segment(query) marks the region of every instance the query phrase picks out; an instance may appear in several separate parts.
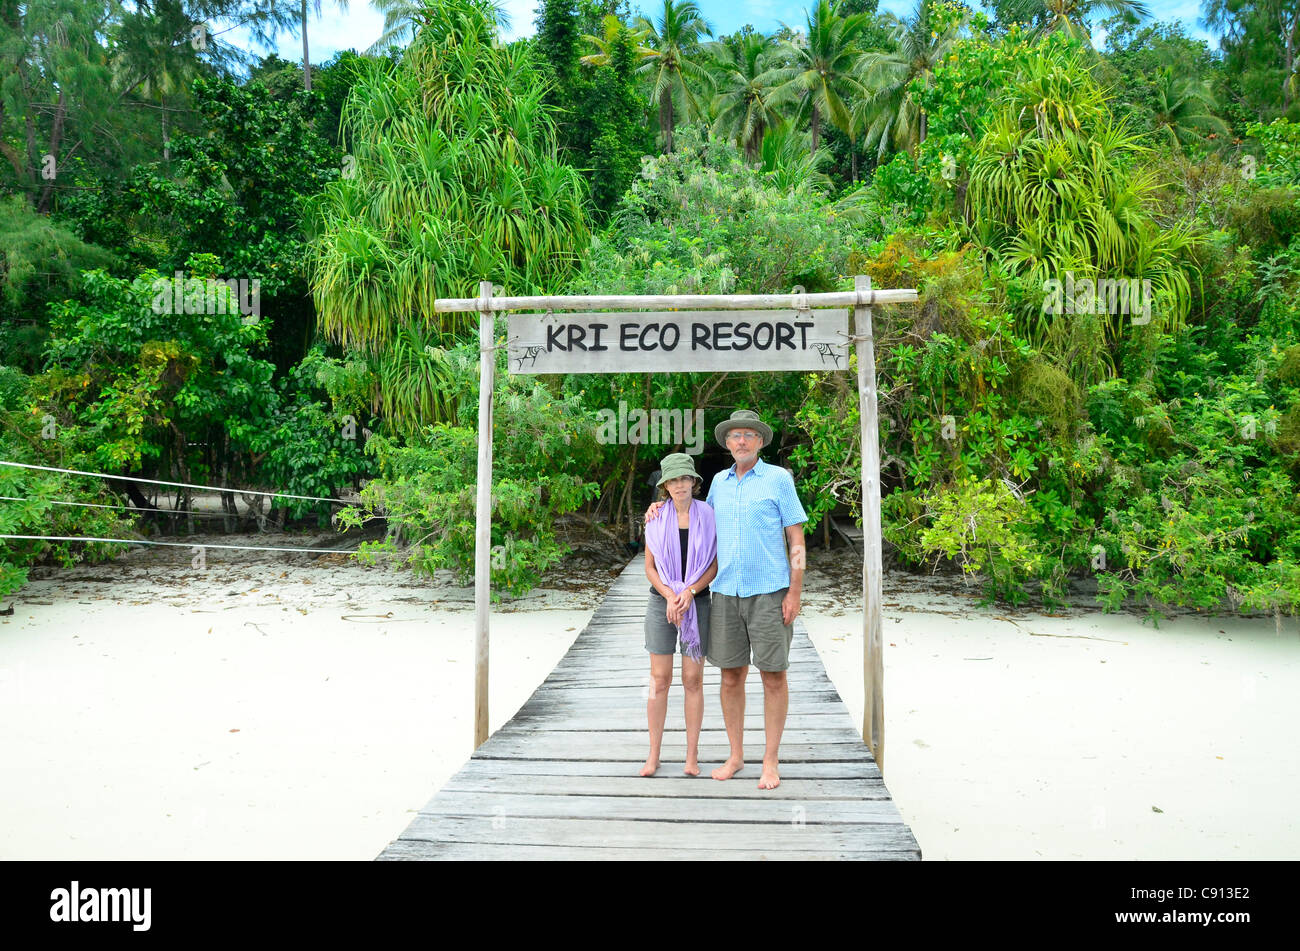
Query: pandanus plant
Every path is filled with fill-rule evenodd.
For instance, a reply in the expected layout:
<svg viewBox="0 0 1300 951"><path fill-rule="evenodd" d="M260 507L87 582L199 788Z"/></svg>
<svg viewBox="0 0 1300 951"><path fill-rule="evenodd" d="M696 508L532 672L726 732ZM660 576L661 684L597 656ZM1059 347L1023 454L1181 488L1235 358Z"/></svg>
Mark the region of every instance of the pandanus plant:
<svg viewBox="0 0 1300 951"><path fill-rule="evenodd" d="M359 76L344 109L342 123L347 156L343 175L324 190L310 210L313 229L311 284L321 334L374 359L379 375L401 382L405 395L385 407L400 425L420 425L447 416L448 406L437 398L442 345L477 326L477 317L435 313L436 298L477 296L479 280L493 280L514 293L538 293L565 280L591 238L580 174L557 161L554 126L543 100L543 85L527 47L494 45L491 24L477 3L452 0L439 9L442 21L423 28L397 68L374 62Z"/></svg>
<svg viewBox="0 0 1300 951"><path fill-rule="evenodd" d="M1079 280L1148 279L1156 302L1151 314L1153 324L1173 330L1182 324L1190 308L1190 284L1180 257L1193 238L1185 226L1160 227L1148 208L1158 182L1141 160L1150 151L1136 134L1110 116L1105 98L1082 61L1082 52L1061 59L1037 55L1005 95L975 151L966 208L973 233L999 264L1031 288L1064 279L1067 271ZM1035 343L1052 346L1091 324L1097 331L1087 360L1104 362L1131 322L1129 314L1059 315L1045 310L1032 316L1026 329Z"/></svg>

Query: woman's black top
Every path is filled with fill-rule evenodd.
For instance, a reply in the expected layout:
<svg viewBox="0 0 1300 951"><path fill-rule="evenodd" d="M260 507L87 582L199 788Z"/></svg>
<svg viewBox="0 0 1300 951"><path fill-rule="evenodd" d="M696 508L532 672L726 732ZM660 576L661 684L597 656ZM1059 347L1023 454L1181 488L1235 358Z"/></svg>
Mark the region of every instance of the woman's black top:
<svg viewBox="0 0 1300 951"><path fill-rule="evenodd" d="M678 528L682 560L681 567L683 581L686 580L686 575L688 555L688 548L689 528ZM658 592L652 585L649 590L654 594L658 594Z"/></svg>

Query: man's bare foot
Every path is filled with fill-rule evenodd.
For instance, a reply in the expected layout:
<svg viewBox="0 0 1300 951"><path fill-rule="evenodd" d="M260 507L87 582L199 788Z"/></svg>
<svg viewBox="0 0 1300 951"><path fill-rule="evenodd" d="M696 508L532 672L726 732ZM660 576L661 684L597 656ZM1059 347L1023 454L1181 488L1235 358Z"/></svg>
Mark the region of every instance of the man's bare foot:
<svg viewBox="0 0 1300 951"><path fill-rule="evenodd" d="M698 776L700 773L700 769L696 757L688 757L684 766L683 771L686 775L693 776Z"/></svg>
<svg viewBox="0 0 1300 951"><path fill-rule="evenodd" d="M653 776L657 770L659 763L658 757L649 757L640 770L639 775L643 777Z"/></svg>
<svg viewBox="0 0 1300 951"><path fill-rule="evenodd" d="M763 789L773 789L780 785L780 779L778 773L778 763L775 761L770 761L765 760L763 764L762 771L758 784L758 788Z"/></svg>
<svg viewBox="0 0 1300 951"><path fill-rule="evenodd" d="M743 761L733 758L729 758L723 765L711 771L711 776L716 780L723 781L731 778L735 773L740 771L744 766Z"/></svg>

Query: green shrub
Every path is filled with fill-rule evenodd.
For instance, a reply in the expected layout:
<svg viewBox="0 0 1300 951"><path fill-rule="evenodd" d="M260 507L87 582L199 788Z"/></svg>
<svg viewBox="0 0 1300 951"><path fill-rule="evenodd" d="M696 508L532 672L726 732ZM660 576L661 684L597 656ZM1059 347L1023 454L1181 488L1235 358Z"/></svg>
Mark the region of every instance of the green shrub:
<svg viewBox="0 0 1300 951"><path fill-rule="evenodd" d="M559 561L569 549L555 537L555 518L577 509L595 494L599 486L586 477L596 456L595 427L574 396L558 397L533 377L508 376L504 348L497 352L497 382L493 420L492 548L491 571L493 589L521 595L539 582L545 569ZM477 398L461 401L458 423L426 426L404 446L392 437L372 435L364 450L374 457L381 475L363 487L360 505L340 512L339 525L349 529L381 515L388 520L390 539L361 546L366 556L398 551L398 542L405 544L404 559L418 574L431 575L439 569L451 570L460 584L474 580L477 488ZM449 366L466 393L476 393L477 343L458 346L448 353Z"/></svg>

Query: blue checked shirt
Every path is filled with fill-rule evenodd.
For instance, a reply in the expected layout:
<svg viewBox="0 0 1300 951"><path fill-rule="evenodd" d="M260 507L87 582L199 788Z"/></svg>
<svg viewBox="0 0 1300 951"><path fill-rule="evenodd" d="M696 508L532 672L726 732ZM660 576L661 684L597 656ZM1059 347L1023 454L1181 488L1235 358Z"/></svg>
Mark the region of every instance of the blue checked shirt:
<svg viewBox="0 0 1300 951"><path fill-rule="evenodd" d="M734 465L728 470L715 474L706 500L716 515L718 573L710 587L714 592L737 597L745 597L778 591L790 585L790 567L786 549L784 527L807 521L790 474L783 468L759 460L743 478L737 479Z"/></svg>

